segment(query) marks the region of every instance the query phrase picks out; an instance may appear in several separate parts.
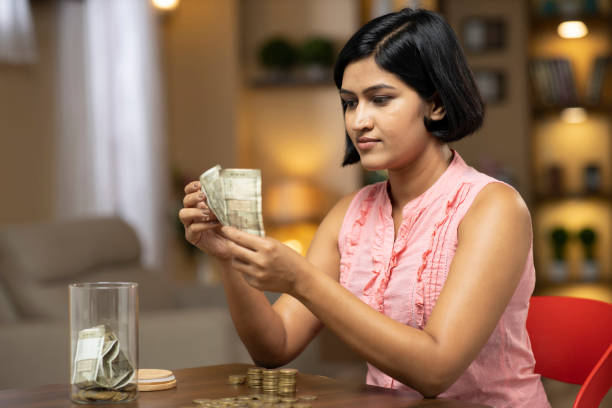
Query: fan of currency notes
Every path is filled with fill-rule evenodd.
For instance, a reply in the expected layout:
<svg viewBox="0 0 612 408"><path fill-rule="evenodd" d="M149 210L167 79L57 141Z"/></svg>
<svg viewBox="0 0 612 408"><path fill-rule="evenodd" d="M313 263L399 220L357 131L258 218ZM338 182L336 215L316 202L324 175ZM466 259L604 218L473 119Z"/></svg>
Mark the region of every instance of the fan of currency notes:
<svg viewBox="0 0 612 408"><path fill-rule="evenodd" d="M261 171L257 169L223 169L218 164L203 173L200 177L202 189L207 198L208 205L221 224L234 227L249 233L260 236L265 236L263 224L261 190Z"/></svg>
<svg viewBox="0 0 612 408"><path fill-rule="evenodd" d="M78 341L74 360L72 378L71 383L79 389L71 398L83 401L111 401L116 402L133 399L136 394L136 387L134 379L135 371L134 367L121 349L121 345L118 338L112 330L106 324L81 330L78 334Z"/></svg>

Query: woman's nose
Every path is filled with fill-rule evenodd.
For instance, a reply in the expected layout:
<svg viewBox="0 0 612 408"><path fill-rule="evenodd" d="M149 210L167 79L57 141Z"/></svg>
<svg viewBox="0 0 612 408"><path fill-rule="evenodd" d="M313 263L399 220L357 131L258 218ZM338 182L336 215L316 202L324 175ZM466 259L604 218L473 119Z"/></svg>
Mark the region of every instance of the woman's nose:
<svg viewBox="0 0 612 408"><path fill-rule="evenodd" d="M372 128L373 124L373 119L371 113L366 108L362 106L358 106L355 110L352 121L351 126L354 131L359 131L368 130Z"/></svg>

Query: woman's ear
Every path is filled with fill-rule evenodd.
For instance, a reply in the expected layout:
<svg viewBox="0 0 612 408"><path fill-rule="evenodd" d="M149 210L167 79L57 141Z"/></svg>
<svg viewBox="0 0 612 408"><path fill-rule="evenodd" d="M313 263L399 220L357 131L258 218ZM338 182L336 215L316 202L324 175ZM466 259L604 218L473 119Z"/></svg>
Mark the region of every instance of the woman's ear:
<svg viewBox="0 0 612 408"><path fill-rule="evenodd" d="M441 101L437 93L436 93L429 103L428 105L427 118L434 121L440 120L444 118L446 113L444 106Z"/></svg>
<svg viewBox="0 0 612 408"><path fill-rule="evenodd" d="M430 107L430 112L428 117L432 120L436 121L444 118L446 113L445 109L443 105L432 104Z"/></svg>

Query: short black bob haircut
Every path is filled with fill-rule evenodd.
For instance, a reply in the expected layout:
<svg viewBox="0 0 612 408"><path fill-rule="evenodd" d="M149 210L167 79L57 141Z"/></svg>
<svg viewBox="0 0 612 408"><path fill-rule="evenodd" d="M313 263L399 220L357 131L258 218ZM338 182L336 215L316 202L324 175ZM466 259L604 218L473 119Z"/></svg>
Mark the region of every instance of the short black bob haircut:
<svg viewBox="0 0 612 408"><path fill-rule="evenodd" d="M339 54L334 69L334 79L337 89L341 89L345 69L351 63L373 56L377 64L383 69L398 76L402 81L412 88L427 102L433 102L444 107L446 113L443 119L435 121L424 117L425 128L438 139L444 142L456 141L476 131L482 124L484 116L484 104L453 30L438 14L427 10L406 8L400 11L387 14L372 20L359 29L348 41ZM360 158L357 150L346 133L346 148L342 166L359 162Z"/></svg>

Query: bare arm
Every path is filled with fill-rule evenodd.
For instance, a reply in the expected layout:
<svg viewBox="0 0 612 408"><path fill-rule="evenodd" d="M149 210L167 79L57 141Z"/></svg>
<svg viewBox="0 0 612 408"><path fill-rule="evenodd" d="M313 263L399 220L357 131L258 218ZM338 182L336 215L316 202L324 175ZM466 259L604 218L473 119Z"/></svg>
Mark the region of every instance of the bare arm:
<svg viewBox="0 0 612 408"><path fill-rule="evenodd" d="M262 366L280 366L292 361L310 342L315 337L322 327L320 320L299 301L289 294L282 294L271 308L262 292L264 288L240 273L236 267L236 259L232 264L226 266L224 274L224 283L233 320L241 338L255 362ZM353 195L344 198L334 207L321 223L311 243L306 258L312 266L333 281L337 281L339 268L339 255L337 245L337 235L345 213ZM285 247L292 257L303 261L302 257L289 248Z"/></svg>
<svg viewBox="0 0 612 408"><path fill-rule="evenodd" d="M304 305L291 296L284 294L271 306L263 292L245 281L245 277L232 266L232 255L229 249L232 243L220 233L220 225L206 204L206 200L201 193L199 182L192 182L185 187L184 207L178 215L185 227L187 240L203 251L219 259L222 265L222 279L231 315L237 331L255 363L264 366L276 366L283 365L294 359L308 344L321 328L321 323ZM322 222L310 246L307 257L318 270L336 279L338 274L339 257L337 247L337 233L352 196L348 196L339 202ZM304 258L285 247L295 257Z"/></svg>
<svg viewBox="0 0 612 408"><path fill-rule="evenodd" d="M488 186L479 194L459 228L459 243L446 283L424 330L418 330L395 321L379 313L362 302L340 285L334 277L322 272L313 263L274 259L273 250L258 247L259 241L233 230L228 230L230 238L249 248L247 253L232 246L233 254L245 264L237 268L257 285L285 286L288 291L362 357L396 379L416 389L426 396L435 396L449 387L469 365L486 342L498 322L520 279L530 246L531 226L529 215L525 205L515 191L501 184L496 183ZM290 264L295 272L288 278L280 272ZM277 280L272 283L267 281L271 275Z"/></svg>

